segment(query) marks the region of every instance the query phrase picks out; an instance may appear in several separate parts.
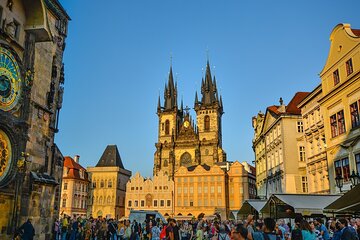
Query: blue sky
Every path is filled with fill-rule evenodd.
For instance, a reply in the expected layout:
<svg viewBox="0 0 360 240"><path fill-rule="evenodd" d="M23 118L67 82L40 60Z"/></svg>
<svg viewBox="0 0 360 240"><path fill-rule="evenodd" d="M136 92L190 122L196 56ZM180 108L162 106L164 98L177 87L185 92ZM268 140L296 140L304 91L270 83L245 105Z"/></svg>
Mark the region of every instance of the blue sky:
<svg viewBox="0 0 360 240"><path fill-rule="evenodd" d="M173 69L178 85L178 95L183 97L184 104L193 107L195 91L200 91L200 85L207 59L209 58L213 73L216 77L219 91L223 98L224 109L223 122L223 147L230 161L252 161L254 157L252 146L253 131L250 119L260 111L264 112L267 106L277 104L281 96L287 104L297 91L310 91L320 83L319 74L326 61L330 44L329 37L332 30L338 23L350 23L353 28L360 28L359 0L338 1L323 0L311 1L264 1L162 0L111 0L107 1L61 0L63 5L71 17L64 58L65 66L65 93L56 142L65 156L80 155L80 163L84 166L95 166L108 143L117 145L125 167L134 173L138 171L145 176L151 176L157 135L158 121L156 110L159 93L163 96L164 85L168 75L171 55Z"/></svg>

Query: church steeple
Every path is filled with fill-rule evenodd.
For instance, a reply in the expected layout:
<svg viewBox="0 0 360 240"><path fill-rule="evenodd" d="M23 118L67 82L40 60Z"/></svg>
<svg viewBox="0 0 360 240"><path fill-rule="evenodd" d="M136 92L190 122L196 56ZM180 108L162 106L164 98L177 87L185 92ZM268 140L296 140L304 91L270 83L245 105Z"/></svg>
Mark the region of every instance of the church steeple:
<svg viewBox="0 0 360 240"><path fill-rule="evenodd" d="M202 97L200 103L197 97L197 92L196 94L194 106L197 107L206 107L206 108L210 107L212 108L217 106L220 107L220 100L218 95L216 79L215 76L212 79L211 72L209 61L207 61L205 76L205 80L203 77L201 85L201 91Z"/></svg>
<svg viewBox="0 0 360 240"><path fill-rule="evenodd" d="M174 84L173 72L172 71L172 67L171 65L168 79L168 83L166 85L165 83L164 97L165 101L164 102L164 111L170 111L177 110L177 84Z"/></svg>

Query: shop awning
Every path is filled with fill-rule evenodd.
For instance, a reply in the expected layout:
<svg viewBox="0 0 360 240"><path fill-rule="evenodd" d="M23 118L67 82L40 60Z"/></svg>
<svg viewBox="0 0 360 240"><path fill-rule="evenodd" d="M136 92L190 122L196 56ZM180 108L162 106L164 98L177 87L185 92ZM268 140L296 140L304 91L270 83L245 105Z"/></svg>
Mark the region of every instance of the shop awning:
<svg viewBox="0 0 360 240"><path fill-rule="evenodd" d="M325 207L339 198L340 198L340 195L331 195L309 194L272 194L264 206L261 210L262 213L266 213L275 214L280 217L283 217L292 213L300 213L303 215L309 216L313 214L323 214ZM273 213L269 212L272 211Z"/></svg>
<svg viewBox="0 0 360 240"><path fill-rule="evenodd" d="M266 200L254 199L249 199L244 201L242 206L239 211L238 214L253 214L254 210L255 210L259 213L261 212L259 211L263 208L267 201Z"/></svg>
<svg viewBox="0 0 360 240"><path fill-rule="evenodd" d="M359 184L347 192L342 196L327 206L326 205L325 210L330 212L347 213L353 213L360 212L360 184Z"/></svg>

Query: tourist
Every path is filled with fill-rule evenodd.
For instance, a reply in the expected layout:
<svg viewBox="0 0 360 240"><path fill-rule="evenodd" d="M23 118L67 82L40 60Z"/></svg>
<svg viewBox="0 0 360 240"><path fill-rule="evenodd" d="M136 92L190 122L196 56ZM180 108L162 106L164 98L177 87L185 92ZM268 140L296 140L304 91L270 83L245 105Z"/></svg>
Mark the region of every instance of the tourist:
<svg viewBox="0 0 360 240"><path fill-rule="evenodd" d="M27 218L29 219L19 228L19 232L21 232L22 240L33 240L35 234L35 230L31 222L32 220L31 218Z"/></svg>
<svg viewBox="0 0 360 240"><path fill-rule="evenodd" d="M314 232L312 230L310 225L306 220L302 220L300 224L300 227L302 235L302 239L305 240L316 240L316 236Z"/></svg>
<svg viewBox="0 0 360 240"><path fill-rule="evenodd" d="M354 228L350 226L348 226L348 221L346 219L342 218L338 220L340 229L341 229L341 240L359 240L359 238Z"/></svg>
<svg viewBox="0 0 360 240"><path fill-rule="evenodd" d="M323 240L323 239L319 230L317 230L315 226L313 221L309 221L309 223L311 230L315 235L315 239L318 240Z"/></svg>
<svg viewBox="0 0 360 240"><path fill-rule="evenodd" d="M130 220L126 220L125 223L125 227L124 225L125 229L124 240L130 240L130 238L132 234L130 223Z"/></svg>
<svg viewBox="0 0 360 240"><path fill-rule="evenodd" d="M230 240L230 238L227 232L226 231L225 225L223 224L221 224L219 228L218 240Z"/></svg>
<svg viewBox="0 0 360 240"><path fill-rule="evenodd" d="M330 239L328 230L327 230L326 226L322 223L322 219L320 218L318 218L314 220L314 222L316 229L320 231L320 233L324 240L328 240Z"/></svg>
<svg viewBox="0 0 360 240"><path fill-rule="evenodd" d="M160 240L160 232L161 232L159 227L158 226L157 222L154 222L154 224L152 227L152 222L150 222L151 224L151 229L150 227L151 231L150 229L151 233L151 240Z"/></svg>
<svg viewBox="0 0 360 240"><path fill-rule="evenodd" d="M66 240L67 238L67 232L69 223L66 214L64 214L64 217L61 222L61 240Z"/></svg>
<svg viewBox="0 0 360 240"><path fill-rule="evenodd" d="M193 233L191 226L186 220L182 225L180 229L180 232L181 240L188 240L192 239Z"/></svg>
<svg viewBox="0 0 360 240"><path fill-rule="evenodd" d="M124 221L120 221L118 225L117 234L117 240L122 240L124 239L125 231L125 226Z"/></svg>
<svg viewBox="0 0 360 240"><path fill-rule="evenodd" d="M231 234L231 240L246 240L248 235L248 231L247 228L245 228L242 224L238 224L232 229Z"/></svg>
<svg viewBox="0 0 360 240"><path fill-rule="evenodd" d="M263 222L263 232L255 232L252 234L248 233L248 239L253 240L264 240L262 239L276 240L278 239L274 230L275 230L275 220L271 218L265 218Z"/></svg>
<svg viewBox="0 0 360 240"><path fill-rule="evenodd" d="M291 239L294 240L302 240L302 233L300 225L302 221L303 221L302 216L296 216L295 219L295 224L291 231Z"/></svg>

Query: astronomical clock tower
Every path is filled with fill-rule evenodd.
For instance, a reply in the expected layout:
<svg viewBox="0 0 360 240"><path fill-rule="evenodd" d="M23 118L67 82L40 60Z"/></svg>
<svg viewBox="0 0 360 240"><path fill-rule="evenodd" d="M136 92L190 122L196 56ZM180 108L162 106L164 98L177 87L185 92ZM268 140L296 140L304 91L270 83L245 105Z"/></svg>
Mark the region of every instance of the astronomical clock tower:
<svg viewBox="0 0 360 240"><path fill-rule="evenodd" d="M16 228L28 218L32 218L36 234L35 239L51 239L54 218L58 216L63 158L54 141L55 134L58 130L59 113L62 106L64 75L63 54L69 17L63 8L57 0L9 0L0 2L0 239L9 239Z"/></svg>
<svg viewBox="0 0 360 240"><path fill-rule="evenodd" d="M168 82L165 86L164 95L164 106L161 105L160 96L158 100L157 114L159 118L158 135L158 141L155 145L156 149L154 156L154 166L153 171L155 176L162 169L169 177L173 179L175 172L182 166L189 167L199 165L205 165L212 166L218 162L222 162L226 161L226 154L222 147L222 142L221 119L223 112L222 98L218 96L215 77L212 80L210 68L208 61L206 69L205 79L202 79L201 94L200 101L196 92L195 96L194 109L196 113L196 121L194 121L189 113L189 108L183 108L183 102L178 109L177 98L177 84L173 81L172 67L170 70Z"/></svg>

